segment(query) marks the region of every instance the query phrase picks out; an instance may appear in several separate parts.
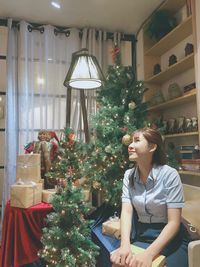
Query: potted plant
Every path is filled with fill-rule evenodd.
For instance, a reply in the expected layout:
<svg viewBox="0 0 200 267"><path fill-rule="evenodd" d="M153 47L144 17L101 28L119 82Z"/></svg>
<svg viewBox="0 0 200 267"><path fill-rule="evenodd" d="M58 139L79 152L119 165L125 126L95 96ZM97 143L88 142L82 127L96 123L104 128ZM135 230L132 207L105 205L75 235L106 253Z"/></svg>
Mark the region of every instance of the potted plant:
<svg viewBox="0 0 200 267"><path fill-rule="evenodd" d="M156 41L158 41L162 38L174 28L176 27L177 23L175 16L170 12L167 10L159 10L152 15L147 25L146 32L147 35L152 39Z"/></svg>

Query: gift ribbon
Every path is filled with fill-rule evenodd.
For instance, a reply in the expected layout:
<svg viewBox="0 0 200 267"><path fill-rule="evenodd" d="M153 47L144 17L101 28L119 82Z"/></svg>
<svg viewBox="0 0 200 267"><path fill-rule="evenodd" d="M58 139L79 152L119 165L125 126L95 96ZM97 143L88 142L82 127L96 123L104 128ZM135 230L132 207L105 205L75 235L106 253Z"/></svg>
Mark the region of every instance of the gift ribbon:
<svg viewBox="0 0 200 267"><path fill-rule="evenodd" d="M113 228L113 223L117 223L115 222L119 223L115 226L119 227L117 226L120 225L119 218L114 220L109 220L103 223L102 231L103 233L111 236L115 236L118 239L120 239L120 229Z"/></svg>
<svg viewBox="0 0 200 267"><path fill-rule="evenodd" d="M113 216L109 217L108 221L118 221L119 219L118 215L117 217L117 212L115 212Z"/></svg>
<svg viewBox="0 0 200 267"><path fill-rule="evenodd" d="M35 201L35 191L37 188L37 184L35 182L31 181L27 183L23 182L20 178L19 181L18 181L13 185L31 185L31 187L33 190L33 200L32 205L36 204ZM19 202L22 207L24 207L24 206L22 202L19 197L18 198L16 194L13 194L13 197Z"/></svg>

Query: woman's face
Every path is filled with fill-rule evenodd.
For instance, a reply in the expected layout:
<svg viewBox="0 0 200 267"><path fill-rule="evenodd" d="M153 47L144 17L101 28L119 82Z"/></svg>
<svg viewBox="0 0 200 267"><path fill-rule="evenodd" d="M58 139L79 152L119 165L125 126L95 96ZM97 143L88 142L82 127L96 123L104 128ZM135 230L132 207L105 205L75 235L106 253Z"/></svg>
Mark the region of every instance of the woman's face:
<svg viewBox="0 0 200 267"><path fill-rule="evenodd" d="M141 159L144 160L148 157L151 156L152 156L151 150L151 146L150 145L141 132L137 132L133 135L133 139L131 144L130 144L128 148L129 158L130 161L136 161L136 162Z"/></svg>

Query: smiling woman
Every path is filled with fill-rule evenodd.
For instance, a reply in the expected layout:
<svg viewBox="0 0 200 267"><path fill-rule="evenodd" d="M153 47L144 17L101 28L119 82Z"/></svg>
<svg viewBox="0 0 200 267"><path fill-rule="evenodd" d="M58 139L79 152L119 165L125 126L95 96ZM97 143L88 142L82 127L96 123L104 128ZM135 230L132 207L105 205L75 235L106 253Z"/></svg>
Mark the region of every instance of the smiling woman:
<svg viewBox="0 0 200 267"><path fill-rule="evenodd" d="M111 259L112 263L130 266L151 267L153 259L160 254L166 255L166 262L168 267L180 266L188 267L187 247L190 240L187 237L185 228L181 223L181 211L184 204L183 195L183 188L177 171L169 166L165 164L165 156L162 147L162 138L160 134L153 129L147 127L138 130L133 133L133 140L128 149L130 162L135 160L136 164L134 168L126 171L123 182L121 222L121 246L111 254ZM132 221L134 212L137 212L138 218L138 223L136 231L136 236L133 241L133 244L146 249L137 255L132 254L130 237Z"/></svg>

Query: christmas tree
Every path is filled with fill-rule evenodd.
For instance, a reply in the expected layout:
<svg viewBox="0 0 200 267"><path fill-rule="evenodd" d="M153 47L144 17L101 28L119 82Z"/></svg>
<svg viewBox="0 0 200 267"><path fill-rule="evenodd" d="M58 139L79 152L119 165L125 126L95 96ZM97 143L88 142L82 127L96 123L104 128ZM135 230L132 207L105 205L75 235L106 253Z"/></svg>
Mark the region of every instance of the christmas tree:
<svg viewBox="0 0 200 267"><path fill-rule="evenodd" d="M80 154L81 143L76 141L74 133L71 129L65 129L65 138L60 143L61 148L59 154L58 159L48 176L53 179L59 177L58 182L59 190L52 200L54 212L50 213L47 218L47 225L43 230L43 235L41 239L44 248L40 251L39 256L45 260L49 266L64 267L62 266L77 267L90 267L95 266L95 258L98 253L98 247L91 241L89 225L91 221L84 219L90 209L90 204L84 201L84 195L80 186L77 186L77 181L79 177L81 162L85 152L81 150L82 158L78 157L78 150Z"/></svg>
<svg viewBox="0 0 200 267"><path fill-rule="evenodd" d="M49 181L53 180L52 181L53 184L57 183L61 182L62 179L66 180L70 177L74 182L81 178L80 169L80 165L84 156L84 149L83 151L84 146L81 142L76 140L76 137L73 130L69 128L66 128L63 133L63 135L61 138L59 146L59 150L57 158L54 162L52 167L50 171L45 175L47 176ZM82 151L82 155L80 157L80 151Z"/></svg>
<svg viewBox="0 0 200 267"><path fill-rule="evenodd" d="M131 142L130 134L135 130L146 125L145 119L146 113L146 106L142 101L145 90L143 82L136 80L132 67L126 67L122 66L121 62L120 51L116 46L113 51L113 57L114 65L109 67L107 79L104 87L98 94L98 98L99 111L91 118L91 124L93 136L90 146L89 156L84 162L82 170L82 174L90 179L94 191L95 190L102 190L104 195L104 200L107 201L113 205L119 205L120 201L122 186L122 181L125 170L130 167L130 163L128 161L128 156L127 147Z"/></svg>

